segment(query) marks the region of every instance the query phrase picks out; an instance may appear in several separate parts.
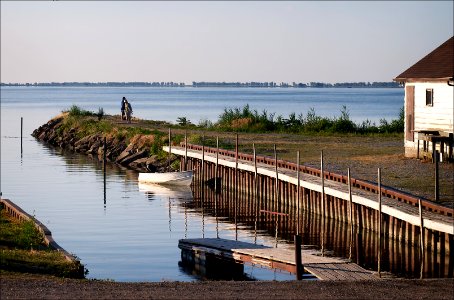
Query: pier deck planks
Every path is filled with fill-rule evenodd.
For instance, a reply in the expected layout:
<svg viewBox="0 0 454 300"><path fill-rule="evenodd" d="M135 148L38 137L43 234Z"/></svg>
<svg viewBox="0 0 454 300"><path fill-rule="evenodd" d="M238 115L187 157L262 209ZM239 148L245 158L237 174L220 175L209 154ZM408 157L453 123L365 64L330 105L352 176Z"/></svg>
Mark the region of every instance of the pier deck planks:
<svg viewBox="0 0 454 300"><path fill-rule="evenodd" d="M238 241L216 238L202 238L200 239L183 239L179 241L179 248L199 252L205 252L220 256L234 259L238 261L263 265L269 267L279 268L294 273L295 269L294 250L283 248L275 248ZM341 258L327 257L319 255L321 253L311 250L302 250L302 262L306 271L312 274L321 280L375 280L379 279L370 271L364 269L358 265Z"/></svg>
<svg viewBox="0 0 454 300"><path fill-rule="evenodd" d="M407 222L416 226L420 224L418 207L384 196L382 196L382 211L383 213ZM423 211L424 227L430 229L454 235L454 220L452 217L443 215L429 211ZM352 202L378 210L378 196L376 193L361 189L352 187ZM349 201L348 189L348 185L335 181L324 179L325 190L325 194ZM321 178L310 174L300 173L300 185L320 193L322 188ZM278 168L279 180L297 185L296 171L282 168ZM267 164L257 163L257 168L258 174L265 175L275 179L275 167ZM228 167L235 168L235 158L223 155L219 155L219 164ZM238 159L238 169L247 171L254 172L254 162ZM171 150L173 154L185 156L185 147L172 146ZM202 155L201 151L189 150L187 152L188 157L202 159ZM213 153L205 153L204 156L205 161L216 163L216 155ZM163 147L163 151L169 151L169 147Z"/></svg>

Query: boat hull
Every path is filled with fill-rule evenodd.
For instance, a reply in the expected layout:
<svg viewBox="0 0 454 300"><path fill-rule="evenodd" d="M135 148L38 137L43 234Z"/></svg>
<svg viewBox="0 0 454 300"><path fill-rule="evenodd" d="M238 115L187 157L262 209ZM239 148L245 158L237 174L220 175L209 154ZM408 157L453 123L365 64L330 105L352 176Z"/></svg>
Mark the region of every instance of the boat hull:
<svg viewBox="0 0 454 300"><path fill-rule="evenodd" d="M139 173L139 179L138 177L139 182L144 182L162 184L177 185L181 185L188 186L192 183L193 170L189 171L176 172L156 173Z"/></svg>

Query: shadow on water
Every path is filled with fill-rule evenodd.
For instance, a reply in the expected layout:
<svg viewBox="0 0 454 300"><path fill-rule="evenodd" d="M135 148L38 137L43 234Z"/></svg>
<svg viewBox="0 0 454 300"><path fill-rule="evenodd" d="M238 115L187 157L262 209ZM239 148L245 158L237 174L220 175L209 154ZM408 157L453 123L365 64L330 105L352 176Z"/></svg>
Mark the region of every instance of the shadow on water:
<svg viewBox="0 0 454 300"><path fill-rule="evenodd" d="M182 250L181 260L178 264L182 271L189 275L193 276L200 280L224 280L247 281L254 281L255 279L244 272L245 269L243 264L225 260L214 255L207 255L201 259L194 252Z"/></svg>

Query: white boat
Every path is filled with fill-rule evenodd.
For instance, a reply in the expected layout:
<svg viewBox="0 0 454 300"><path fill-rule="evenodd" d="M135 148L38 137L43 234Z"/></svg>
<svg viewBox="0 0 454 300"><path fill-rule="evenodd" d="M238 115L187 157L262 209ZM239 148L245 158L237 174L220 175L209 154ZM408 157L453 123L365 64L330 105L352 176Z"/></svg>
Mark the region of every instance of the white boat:
<svg viewBox="0 0 454 300"><path fill-rule="evenodd" d="M138 178L139 182L143 182L163 184L178 185L182 185L189 186L192 181L193 171L191 170L189 171L174 172L156 173L140 173Z"/></svg>

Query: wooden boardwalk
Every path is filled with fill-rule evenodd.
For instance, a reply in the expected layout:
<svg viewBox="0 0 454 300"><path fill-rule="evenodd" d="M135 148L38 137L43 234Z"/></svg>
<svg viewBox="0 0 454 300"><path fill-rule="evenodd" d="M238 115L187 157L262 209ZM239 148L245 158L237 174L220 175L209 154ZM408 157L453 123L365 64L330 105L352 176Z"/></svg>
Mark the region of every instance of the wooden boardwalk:
<svg viewBox="0 0 454 300"><path fill-rule="evenodd" d="M218 164L227 167L255 173L254 162L239 159L237 164L236 159L230 156L220 155L216 161L216 154L206 152L202 155L203 152L189 149L187 150L183 147L171 146L171 152L176 155L201 160L215 164L218 160ZM415 226L420 226L420 221L418 207L382 195L382 213L409 223ZM449 234L454 236L454 220L452 216L443 215L435 212L424 210L423 215L423 222L425 228ZM378 195L374 192L352 187L352 202L379 211ZM324 179L324 194L348 201L349 197L348 185L337 181ZM322 179L318 176L304 173L300 173L300 186L318 192L322 192ZM278 172L279 180L285 182L297 185L298 181L296 171L290 170L286 168L278 168ZM274 166L262 163L257 163L257 174L276 179L276 171ZM163 150L168 152L170 147L164 146Z"/></svg>
<svg viewBox="0 0 454 300"><path fill-rule="evenodd" d="M257 264L266 267L279 269L293 273L296 273L295 256L295 252L290 249L279 248L275 248L238 241L216 238L203 238L201 239L183 239L179 241L179 248L183 250L192 251L196 253L209 254L245 263ZM305 270L321 280L375 280L380 279L371 272L364 269L356 264L352 263L345 259L321 256L319 252L308 250L302 250L302 263Z"/></svg>

